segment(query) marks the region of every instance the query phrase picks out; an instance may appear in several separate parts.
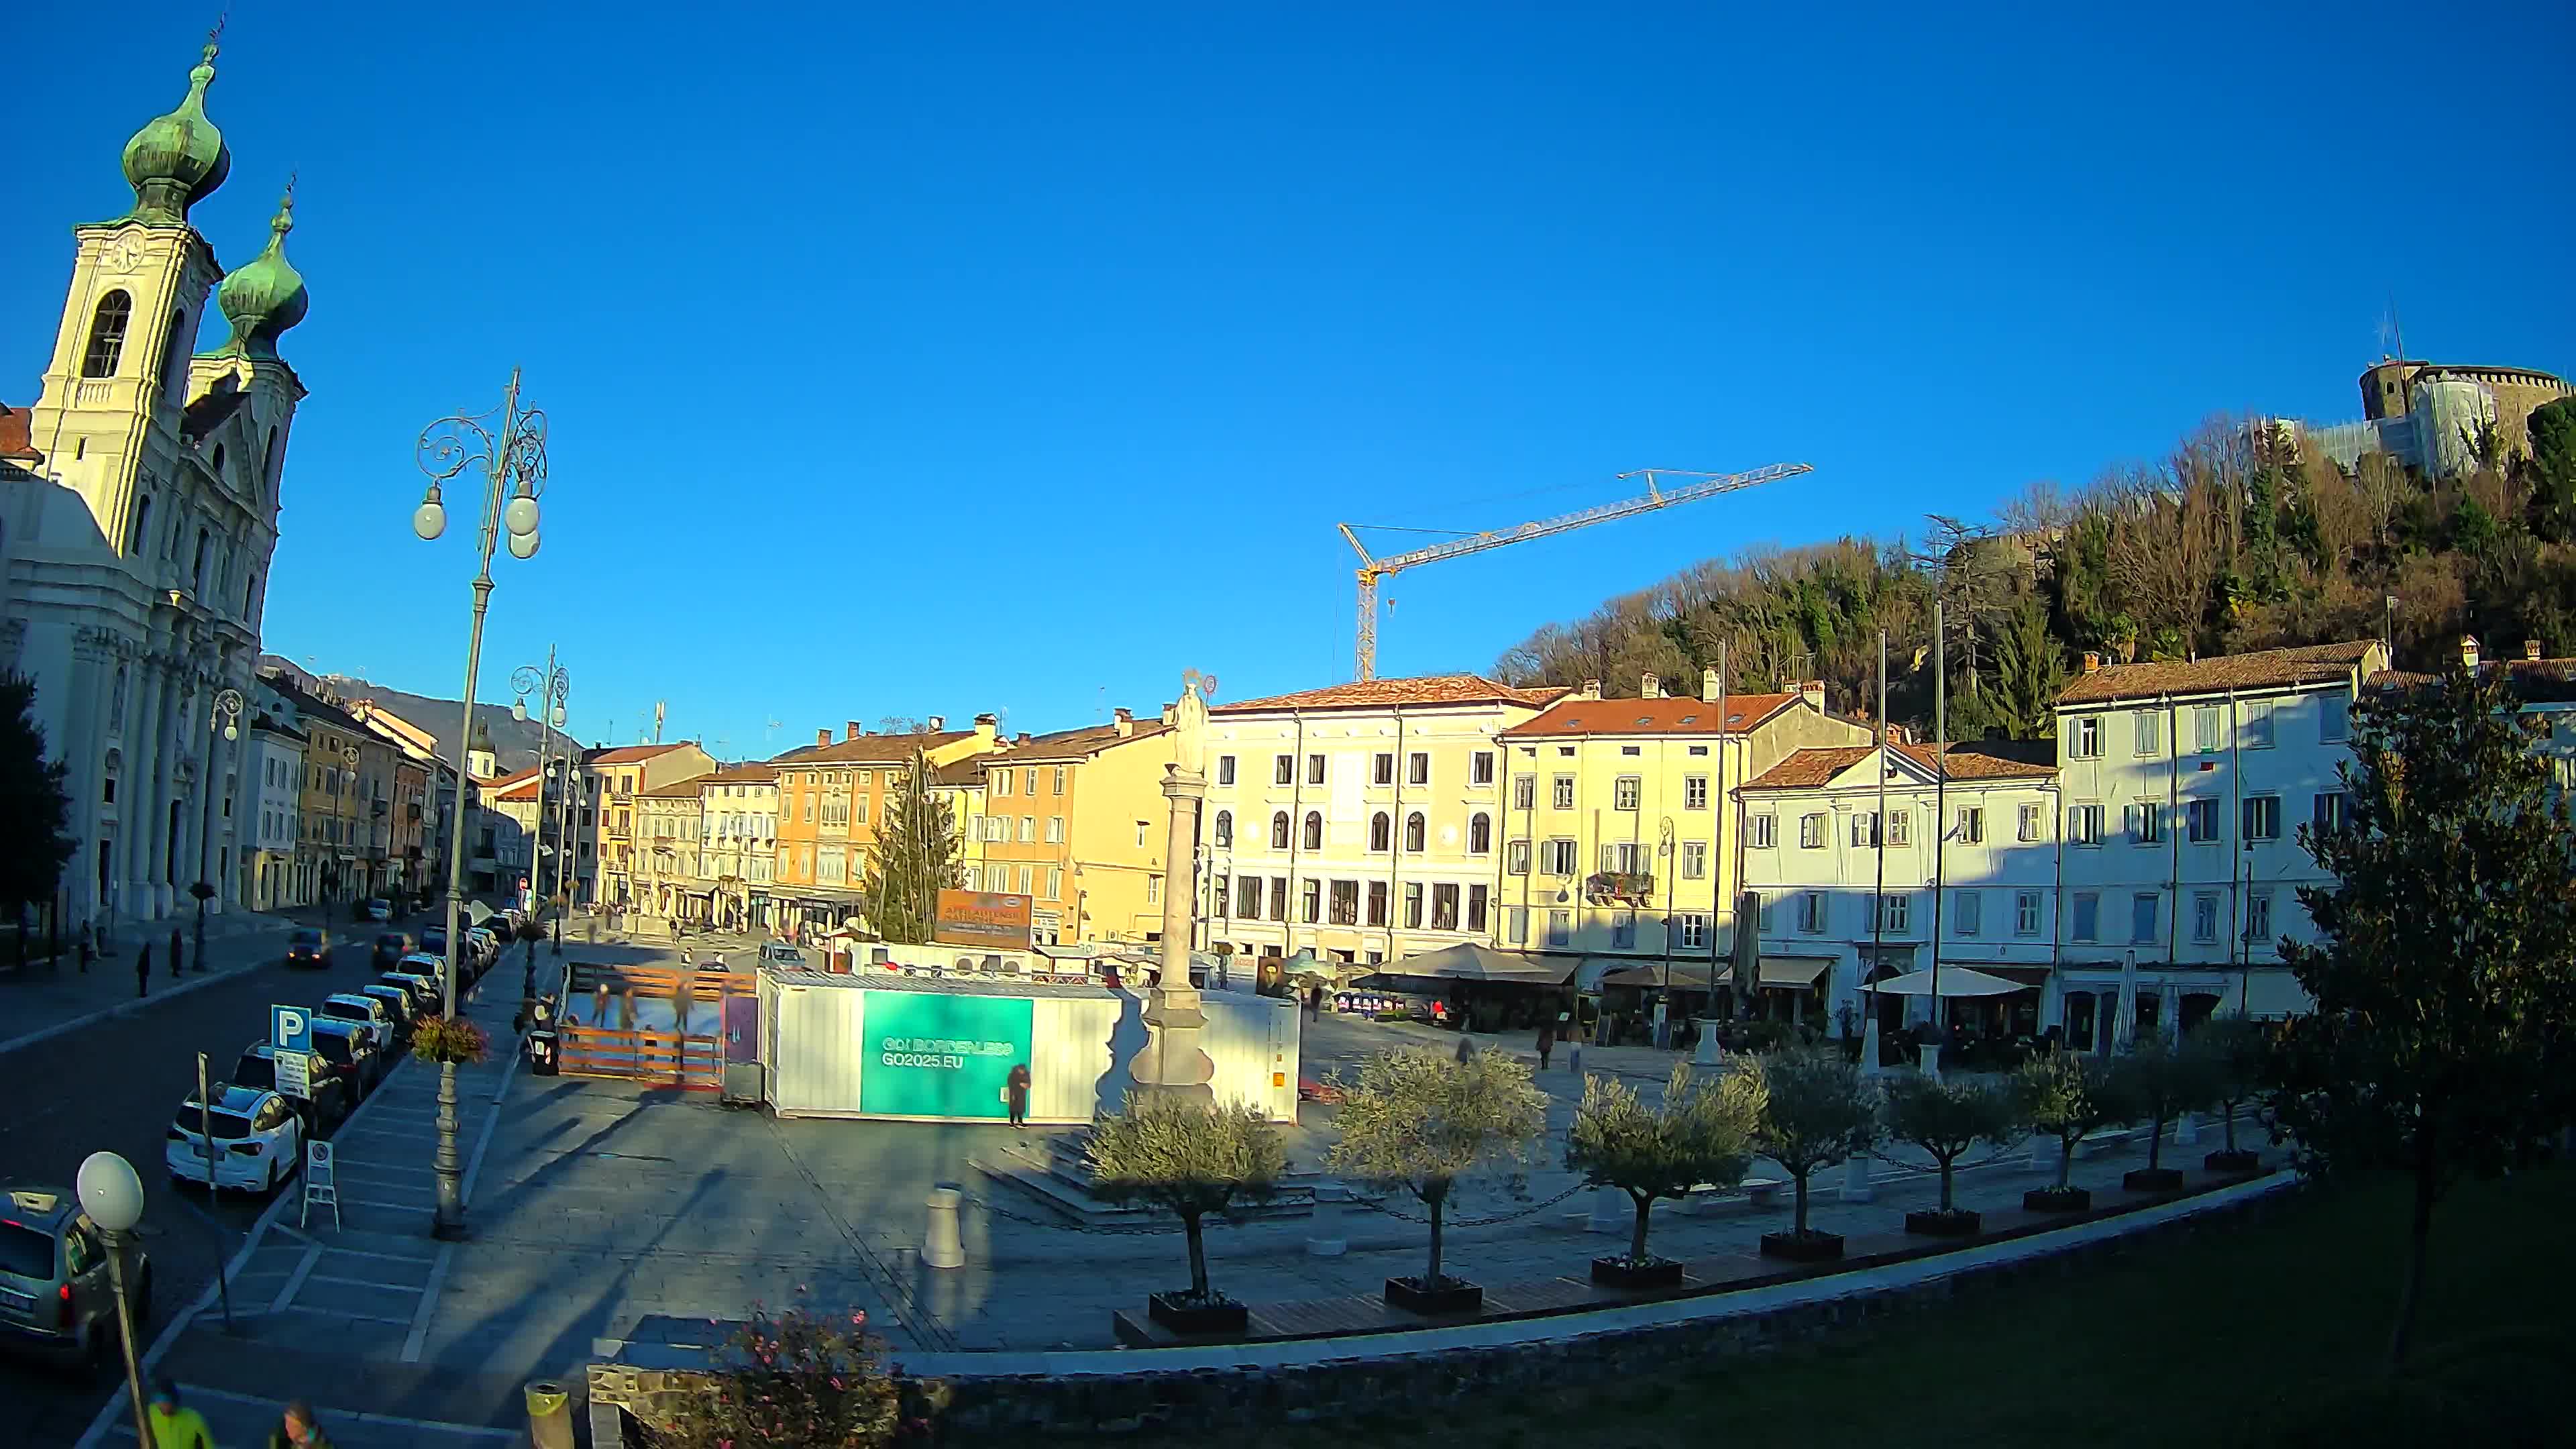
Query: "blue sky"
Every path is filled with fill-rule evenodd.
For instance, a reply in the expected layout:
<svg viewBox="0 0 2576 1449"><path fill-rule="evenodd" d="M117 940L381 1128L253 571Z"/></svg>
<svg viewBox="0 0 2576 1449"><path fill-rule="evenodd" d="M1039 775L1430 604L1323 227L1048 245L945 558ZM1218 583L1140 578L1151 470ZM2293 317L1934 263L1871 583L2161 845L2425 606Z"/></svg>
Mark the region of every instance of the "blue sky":
<svg viewBox="0 0 2576 1449"><path fill-rule="evenodd" d="M1482 668L1529 631L1707 556L1985 511L2035 479L2081 482L2226 410L2347 418L2392 298L2414 354L2569 371L2576 307L2566 286L2571 17L2566 5L2038 8L1963 20L1936 7L1374 6L687 7L643 0L602 25L593 6L236 7L210 108L234 151L231 181L195 213L228 266L248 260L290 168L313 310L283 348L313 391L291 445L268 647L421 692L459 684L470 566L462 529L434 547L411 538L414 435L443 412L493 406L514 363L554 424L543 553L498 564L484 693L557 640L575 677L574 732L629 741L661 698L672 729L753 757L854 717L1007 709L1010 729L1054 729L1170 698L1184 666L1216 672L1229 699L1349 677L1353 587L1335 521L1479 529L1625 496L1620 470L1814 463L1811 477L1395 579L1381 672ZM32 401L68 274L69 224L122 211L121 143L180 96L211 6L136 5L16 16L12 170L0 399Z"/></svg>

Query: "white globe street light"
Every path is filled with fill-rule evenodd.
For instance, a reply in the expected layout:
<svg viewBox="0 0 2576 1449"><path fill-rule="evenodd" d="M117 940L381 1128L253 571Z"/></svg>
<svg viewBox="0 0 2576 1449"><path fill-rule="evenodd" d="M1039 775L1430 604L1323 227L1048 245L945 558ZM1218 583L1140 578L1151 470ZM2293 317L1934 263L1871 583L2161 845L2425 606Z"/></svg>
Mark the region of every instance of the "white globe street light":
<svg viewBox="0 0 2576 1449"><path fill-rule="evenodd" d="M426 541L444 532L443 484L471 469L483 474L485 488L477 540L478 572L472 583L472 621L462 698L459 741L473 740L473 714L485 618L493 585L491 562L502 533L508 533L510 553L521 560L535 555L538 502L547 475L547 419L542 411L520 407L520 374L515 370L498 414L448 416L423 431L416 445L416 459L430 484L414 516L415 532ZM466 1238L457 1116L456 1062L441 1061L433 1167L437 1189L431 1235L446 1242ZM463 843L468 796L461 792L450 826L444 1017L454 1019L463 925Z"/></svg>
<svg viewBox="0 0 2576 1449"><path fill-rule="evenodd" d="M140 1444L153 1443L141 1382L125 1269L128 1235L141 1220L144 1207L144 1189L131 1164L114 1152L102 1151L91 1154L81 1165L76 1175L76 1192L85 1214L100 1231L105 1241L128 1389Z"/></svg>

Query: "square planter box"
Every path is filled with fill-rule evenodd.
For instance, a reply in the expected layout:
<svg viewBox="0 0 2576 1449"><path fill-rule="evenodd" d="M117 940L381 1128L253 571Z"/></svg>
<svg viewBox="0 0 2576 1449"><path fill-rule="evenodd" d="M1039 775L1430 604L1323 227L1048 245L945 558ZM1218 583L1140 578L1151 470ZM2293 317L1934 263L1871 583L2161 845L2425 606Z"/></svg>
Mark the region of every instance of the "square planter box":
<svg viewBox="0 0 2576 1449"><path fill-rule="evenodd" d="M1390 1277L1384 1281L1384 1301L1394 1307L1418 1314L1433 1316L1472 1314L1481 1309L1482 1287L1456 1278L1445 1278L1438 1286L1424 1287L1418 1277Z"/></svg>
<svg viewBox="0 0 2576 1449"><path fill-rule="evenodd" d="M2026 1191L2023 1201L2025 1211L2040 1213L2066 1213L2088 1211L2092 1205L2089 1190L2071 1187L2066 1189L2037 1189Z"/></svg>
<svg viewBox="0 0 2576 1449"><path fill-rule="evenodd" d="M2182 1185L2183 1175L2178 1169L2160 1167L2135 1169L2125 1173L2122 1181L2124 1189L2135 1192L2154 1192L2175 1190Z"/></svg>
<svg viewBox="0 0 2576 1449"><path fill-rule="evenodd" d="M1838 1234L1811 1231L1803 1235L1792 1232L1764 1233L1760 1240L1760 1252L1762 1256L1807 1263L1839 1260L1843 1255L1845 1240Z"/></svg>
<svg viewBox="0 0 2576 1449"><path fill-rule="evenodd" d="M2241 1150L2235 1152L2221 1151L2210 1152L2204 1159L2205 1169L2213 1173L2234 1174L2248 1174L2258 1170L2261 1163L2259 1153Z"/></svg>
<svg viewBox="0 0 2576 1449"><path fill-rule="evenodd" d="M1981 1214L1972 1210L1956 1210L1948 1212L1930 1210L1909 1212L1905 1216L1905 1231L1910 1234L1950 1237L1972 1236L1981 1229Z"/></svg>
<svg viewBox="0 0 2576 1449"><path fill-rule="evenodd" d="M1632 1264L1623 1257L1596 1257L1591 1262L1591 1279L1595 1284L1625 1289L1660 1289L1680 1286L1683 1280L1683 1264L1678 1260L1658 1259L1642 1264Z"/></svg>
<svg viewBox="0 0 2576 1449"><path fill-rule="evenodd" d="M1183 1301L1188 1295L1181 1293L1155 1293L1149 1296L1149 1318L1176 1333L1188 1335L1242 1334L1248 1327L1248 1307L1241 1303L1194 1304Z"/></svg>

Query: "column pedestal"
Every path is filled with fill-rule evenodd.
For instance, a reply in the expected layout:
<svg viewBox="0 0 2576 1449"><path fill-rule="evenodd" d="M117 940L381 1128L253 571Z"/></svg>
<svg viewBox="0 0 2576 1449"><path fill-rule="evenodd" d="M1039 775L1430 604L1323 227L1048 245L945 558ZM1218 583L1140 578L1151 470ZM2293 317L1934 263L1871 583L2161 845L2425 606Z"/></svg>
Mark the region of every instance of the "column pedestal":
<svg viewBox="0 0 2576 1449"><path fill-rule="evenodd" d="M1179 1097L1212 1106L1213 1064L1199 1043L1204 1020L1200 994L1190 983L1191 906L1197 822L1206 787L1203 776L1183 774L1177 765L1168 767L1162 790L1171 805L1166 849L1160 974L1142 1015L1150 1039L1128 1066L1135 1092Z"/></svg>

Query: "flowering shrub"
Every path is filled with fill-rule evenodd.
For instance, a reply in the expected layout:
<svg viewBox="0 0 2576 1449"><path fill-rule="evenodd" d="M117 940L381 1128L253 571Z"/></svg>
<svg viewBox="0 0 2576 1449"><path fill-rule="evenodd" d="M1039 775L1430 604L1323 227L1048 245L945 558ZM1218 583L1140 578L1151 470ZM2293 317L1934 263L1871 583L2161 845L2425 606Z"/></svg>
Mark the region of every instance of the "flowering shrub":
<svg viewBox="0 0 2576 1449"><path fill-rule="evenodd" d="M731 1359L712 1372L697 1377L663 1406L668 1421L649 1430L655 1449L865 1449L930 1441L932 1417L946 1404L945 1385L896 1375L882 1364L884 1342L866 1333L863 1311L832 1317L793 1307L775 1315L758 1313L728 1341Z"/></svg>
<svg viewBox="0 0 2576 1449"><path fill-rule="evenodd" d="M488 1035L470 1019L427 1015L416 1024L411 1042L412 1053L418 1059L432 1063L453 1061L464 1065L485 1061L490 1049Z"/></svg>

